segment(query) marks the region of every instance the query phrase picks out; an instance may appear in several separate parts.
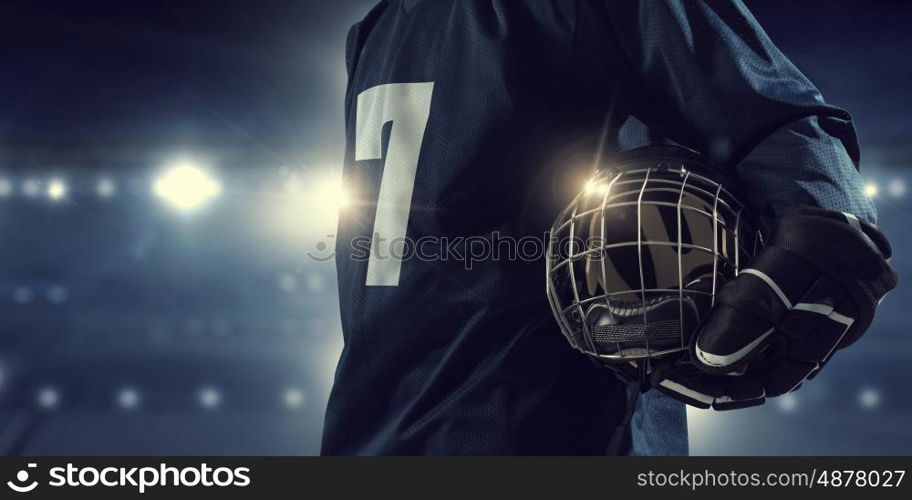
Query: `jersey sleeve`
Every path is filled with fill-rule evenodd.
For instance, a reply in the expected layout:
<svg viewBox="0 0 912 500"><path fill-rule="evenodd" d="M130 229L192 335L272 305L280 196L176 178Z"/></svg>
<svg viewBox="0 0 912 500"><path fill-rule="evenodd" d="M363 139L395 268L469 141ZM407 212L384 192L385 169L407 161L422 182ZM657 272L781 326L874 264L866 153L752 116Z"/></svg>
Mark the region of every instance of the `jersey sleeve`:
<svg viewBox="0 0 912 500"><path fill-rule="evenodd" d="M346 40L345 60L347 75L350 78L354 71L355 63L359 46L360 23L356 23L349 29Z"/></svg>
<svg viewBox="0 0 912 500"><path fill-rule="evenodd" d="M617 0L603 3L620 55L620 69L626 82L618 96L632 114L669 139L702 152L713 162L732 169L752 197L747 201L757 209L777 213L794 204L803 203L849 212L871 221L876 217L873 205L865 195L858 170L859 146L849 113L825 102L817 88L778 50L742 2L730 0Z"/></svg>

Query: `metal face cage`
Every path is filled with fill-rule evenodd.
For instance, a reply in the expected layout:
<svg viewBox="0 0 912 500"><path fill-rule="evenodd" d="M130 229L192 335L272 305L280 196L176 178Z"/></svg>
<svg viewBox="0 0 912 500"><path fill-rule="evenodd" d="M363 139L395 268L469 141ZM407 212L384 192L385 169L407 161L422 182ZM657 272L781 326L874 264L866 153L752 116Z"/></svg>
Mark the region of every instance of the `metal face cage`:
<svg viewBox="0 0 912 500"><path fill-rule="evenodd" d="M565 337L574 348L602 363L629 367L660 358L666 361L687 350L691 336L711 308L719 287L735 276L762 244L759 228L733 193L720 181L722 174L698 161L665 156L629 160L598 171L581 192L560 214L553 225L547 253L547 292L553 312Z"/></svg>

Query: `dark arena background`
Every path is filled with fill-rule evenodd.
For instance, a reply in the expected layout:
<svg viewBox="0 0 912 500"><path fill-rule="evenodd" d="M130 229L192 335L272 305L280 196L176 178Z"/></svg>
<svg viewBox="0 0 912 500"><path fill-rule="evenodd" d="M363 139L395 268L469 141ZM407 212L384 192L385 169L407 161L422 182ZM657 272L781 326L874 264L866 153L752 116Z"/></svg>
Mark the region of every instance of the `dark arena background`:
<svg viewBox="0 0 912 500"><path fill-rule="evenodd" d="M337 209L347 201L338 183L343 144L344 43L347 27L366 13L372 1L145 1L3 2L0 6L0 440L0 453L13 455L122 454L317 454L324 408L341 344L334 267L328 257ZM894 264L905 280L911 279L912 218L912 69L908 52L912 44L912 5L896 1L748 1L776 44L819 86L828 100L851 110L861 138L867 194L876 200L882 225L895 247ZM837 356L824 375L797 393L736 413L690 412L691 446L693 454L912 454L912 385L906 375L912 363L911 288L903 284L885 300L873 328L857 345Z"/></svg>

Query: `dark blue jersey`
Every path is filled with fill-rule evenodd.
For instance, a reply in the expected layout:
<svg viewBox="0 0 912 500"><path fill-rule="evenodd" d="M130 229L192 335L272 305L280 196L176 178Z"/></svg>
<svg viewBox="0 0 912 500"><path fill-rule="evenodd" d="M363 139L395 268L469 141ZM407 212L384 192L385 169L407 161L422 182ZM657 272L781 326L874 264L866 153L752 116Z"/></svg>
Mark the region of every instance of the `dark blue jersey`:
<svg viewBox="0 0 912 500"><path fill-rule="evenodd" d="M349 80L346 101L347 147L343 179L357 201L341 215L336 248L344 346L327 412L322 451L328 454L603 454L611 432L624 413L625 389L608 373L569 348L552 318L544 290L543 237L561 205L582 185L573 167L574 144L598 144L601 150L621 149L659 142L686 145L728 169L752 196L749 202L757 211L775 212L795 202L817 204L873 218L873 208L861 193L855 135L847 112L825 103L817 90L772 44L743 5L733 1L545 0L382 1L349 34L347 57Z"/></svg>

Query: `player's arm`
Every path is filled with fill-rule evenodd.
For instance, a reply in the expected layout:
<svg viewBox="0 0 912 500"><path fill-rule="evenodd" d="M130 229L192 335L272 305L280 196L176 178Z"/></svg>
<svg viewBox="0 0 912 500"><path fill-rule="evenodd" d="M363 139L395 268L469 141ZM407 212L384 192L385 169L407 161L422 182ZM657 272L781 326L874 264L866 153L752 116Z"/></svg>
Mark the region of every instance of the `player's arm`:
<svg viewBox="0 0 912 500"><path fill-rule="evenodd" d="M713 163L733 169L753 209L780 218L769 246L758 256L751 269L720 289L716 307L695 339L693 367L668 375L663 385L666 392L693 404L723 408L747 406L794 389L826 363L833 351L849 344L867 330L879 300L896 285L896 274L888 265L889 245L874 225L875 209L865 196L857 169L858 145L849 114L826 103L811 82L775 47L741 1L623 0L604 3L629 73L621 100L651 128L661 127L661 135L706 154Z"/></svg>
<svg viewBox="0 0 912 500"><path fill-rule="evenodd" d="M604 3L612 29L621 48L627 73L622 101L651 128L662 127L662 134L707 156L711 162L734 170L753 208L775 215L795 204L812 205L853 214L874 223L875 209L865 195L857 166L860 153L849 113L824 101L819 91L776 47L740 0L695 0L684 2L669 0L623 0Z"/></svg>

